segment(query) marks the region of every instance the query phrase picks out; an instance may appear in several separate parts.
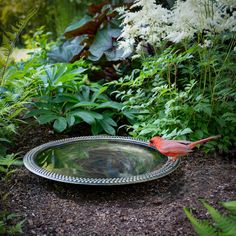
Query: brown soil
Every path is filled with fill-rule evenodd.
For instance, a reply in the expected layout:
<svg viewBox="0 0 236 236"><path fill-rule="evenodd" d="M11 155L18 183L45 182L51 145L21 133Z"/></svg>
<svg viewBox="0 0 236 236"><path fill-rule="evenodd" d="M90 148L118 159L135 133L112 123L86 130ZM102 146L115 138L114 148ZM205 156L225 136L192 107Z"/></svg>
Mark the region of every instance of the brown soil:
<svg viewBox="0 0 236 236"><path fill-rule="evenodd" d="M19 169L5 182L0 183L0 189L9 193L6 205L8 210L21 214L26 220L23 229L25 235L103 235L158 235L162 236L187 235L195 235L191 225L183 212L183 207L192 207L195 215L199 218L205 218L206 212L199 202L199 198L205 199L215 207L218 202L236 199L236 159L235 150L227 154L213 154L205 155L201 153L197 153L189 157L184 158L179 168L171 174L161 179L134 185L110 187L102 187L71 185L50 181L39 177L31 173L23 167ZM24 129L11 150L25 152L36 146L51 140L86 134L86 132L76 131L72 134L61 135L52 133L49 128L40 129L36 126L32 129Z"/></svg>

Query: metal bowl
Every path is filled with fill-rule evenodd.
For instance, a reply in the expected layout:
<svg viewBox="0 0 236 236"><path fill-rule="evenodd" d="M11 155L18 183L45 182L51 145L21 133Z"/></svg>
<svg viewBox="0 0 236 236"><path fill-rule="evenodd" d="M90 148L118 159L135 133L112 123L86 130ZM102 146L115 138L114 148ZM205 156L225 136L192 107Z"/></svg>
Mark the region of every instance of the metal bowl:
<svg viewBox="0 0 236 236"><path fill-rule="evenodd" d="M121 185L138 183L152 180L160 178L169 174L177 168L181 159L174 161L158 152L155 148L149 147L147 142L128 137L110 136L86 136L82 137L70 138L51 142L38 146L27 153L24 158L24 164L26 168L35 174L48 179L67 183L87 185Z"/></svg>

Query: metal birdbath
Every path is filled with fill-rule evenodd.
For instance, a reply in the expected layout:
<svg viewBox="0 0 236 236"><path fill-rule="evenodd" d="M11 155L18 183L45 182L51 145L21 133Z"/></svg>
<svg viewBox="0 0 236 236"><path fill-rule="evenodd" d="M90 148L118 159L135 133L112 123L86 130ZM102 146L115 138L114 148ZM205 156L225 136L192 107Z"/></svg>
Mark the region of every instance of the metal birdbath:
<svg viewBox="0 0 236 236"><path fill-rule="evenodd" d="M144 182L160 178L169 174L177 168L180 162L180 159L173 161L169 158L159 153L156 149L149 147L147 142L127 137L109 136L89 136L81 137L71 138L50 142L37 147L28 152L24 158L24 166L35 174L48 179L61 182L86 185L123 185Z"/></svg>

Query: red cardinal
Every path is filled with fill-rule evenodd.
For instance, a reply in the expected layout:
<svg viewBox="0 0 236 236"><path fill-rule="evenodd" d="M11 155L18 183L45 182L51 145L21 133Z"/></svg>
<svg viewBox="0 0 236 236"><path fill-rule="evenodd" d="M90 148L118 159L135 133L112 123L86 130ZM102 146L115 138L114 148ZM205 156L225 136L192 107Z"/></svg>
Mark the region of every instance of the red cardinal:
<svg viewBox="0 0 236 236"><path fill-rule="evenodd" d="M214 136L199 140L194 142L181 140L166 140L161 137L157 136L152 138L149 142L149 146L153 146L161 153L166 156L172 157L172 161L173 159L175 161L178 157L187 155L188 153L192 152L192 150L196 145L200 144L216 139L220 137L220 135L216 135L218 136Z"/></svg>

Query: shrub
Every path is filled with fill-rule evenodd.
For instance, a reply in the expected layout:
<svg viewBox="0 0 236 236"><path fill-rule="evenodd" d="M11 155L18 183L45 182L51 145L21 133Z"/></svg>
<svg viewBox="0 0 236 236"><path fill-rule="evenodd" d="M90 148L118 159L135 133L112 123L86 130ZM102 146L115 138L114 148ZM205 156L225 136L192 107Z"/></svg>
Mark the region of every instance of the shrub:
<svg viewBox="0 0 236 236"><path fill-rule="evenodd" d="M133 109L141 113L137 115L135 123L129 127L132 131L129 133L133 136L146 139L156 135L161 135L167 138L188 138L194 140L202 138L211 135L220 134L224 137L220 140L218 147L222 149L235 145L235 125L236 117L234 112L236 109L235 102L236 86L234 78L235 71L235 52L223 42L221 46L216 45L211 47L211 51L196 44L186 49L181 49L177 46L169 47L155 56L143 59L141 69L135 69L132 74L110 84L117 87L116 95L123 101L126 108ZM215 143L213 142L205 145L210 149Z"/></svg>
<svg viewBox="0 0 236 236"><path fill-rule="evenodd" d="M26 116L35 116L40 124L52 123L55 130L61 132L74 126L82 122L85 122L91 125L92 134L97 134L104 131L109 134L114 135L117 124L113 118L115 115L122 116L121 107L122 109L122 104L114 101L105 94L108 86L103 86L98 83L90 83L85 72L89 69L89 65L83 59L72 64L60 64L48 65L42 68L41 72L38 75L38 95L34 99L32 110Z"/></svg>

